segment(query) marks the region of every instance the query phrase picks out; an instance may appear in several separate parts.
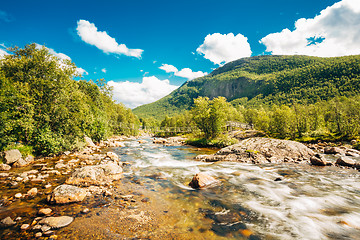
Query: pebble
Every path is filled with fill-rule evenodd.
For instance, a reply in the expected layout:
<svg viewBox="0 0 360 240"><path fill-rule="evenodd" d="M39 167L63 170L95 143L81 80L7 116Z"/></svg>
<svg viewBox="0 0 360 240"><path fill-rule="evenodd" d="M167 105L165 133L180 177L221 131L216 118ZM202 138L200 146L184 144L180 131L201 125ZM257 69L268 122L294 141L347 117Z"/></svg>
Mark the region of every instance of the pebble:
<svg viewBox="0 0 360 240"><path fill-rule="evenodd" d="M42 237L42 233L40 232L39 232L35 234L35 237L38 238Z"/></svg>
<svg viewBox="0 0 360 240"><path fill-rule="evenodd" d="M144 198L140 201L143 202L149 202L150 200L150 199L146 197L147 198Z"/></svg>
<svg viewBox="0 0 360 240"><path fill-rule="evenodd" d="M44 225L41 227L41 231L44 232L45 232L51 229L52 228L46 225Z"/></svg>
<svg viewBox="0 0 360 240"><path fill-rule="evenodd" d="M53 231L47 231L42 233L46 236L50 236L55 234L55 232Z"/></svg>
<svg viewBox="0 0 360 240"><path fill-rule="evenodd" d="M32 227L34 228L31 229L36 230L40 230L42 226L38 224Z"/></svg>
<svg viewBox="0 0 360 240"><path fill-rule="evenodd" d="M8 217L5 218L1 220L1 225L5 226L5 227L14 225L17 223L15 222L11 219L12 218L8 216Z"/></svg>
<svg viewBox="0 0 360 240"><path fill-rule="evenodd" d="M51 184L47 184L43 187L46 189L48 189L49 188L53 186Z"/></svg>
<svg viewBox="0 0 360 240"><path fill-rule="evenodd" d="M43 208L39 210L38 215L50 215L52 211L52 209L48 208Z"/></svg>
<svg viewBox="0 0 360 240"><path fill-rule="evenodd" d="M21 226L21 230L26 230L31 226L28 224L24 224Z"/></svg>
<svg viewBox="0 0 360 240"><path fill-rule="evenodd" d="M15 196L15 198L21 198L22 196L22 194L20 193L16 193Z"/></svg>
<svg viewBox="0 0 360 240"><path fill-rule="evenodd" d="M84 213L88 213L90 210L87 208L84 209L80 212Z"/></svg>
<svg viewBox="0 0 360 240"><path fill-rule="evenodd" d="M38 191L37 188L33 188L31 189L26 193L30 196L33 197L36 195L37 195Z"/></svg>

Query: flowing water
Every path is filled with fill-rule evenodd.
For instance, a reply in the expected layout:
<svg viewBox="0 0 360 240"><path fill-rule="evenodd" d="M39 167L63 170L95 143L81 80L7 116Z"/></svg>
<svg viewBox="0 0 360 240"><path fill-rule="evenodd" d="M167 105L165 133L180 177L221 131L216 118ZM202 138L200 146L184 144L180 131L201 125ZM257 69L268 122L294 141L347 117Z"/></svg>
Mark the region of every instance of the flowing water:
<svg viewBox="0 0 360 240"><path fill-rule="evenodd" d="M139 201L133 207L122 204L120 209L116 200L96 199L81 204L82 207L93 204L94 208L101 205L94 213L86 216L78 214L71 225L59 231L58 236L71 239L97 238L120 239L276 239L360 239L360 180L358 171L333 167L315 167L304 164L271 164L257 165L228 162L204 163L192 159L198 154L214 153L209 149L198 149L184 146L178 147L153 144L149 138L141 144L135 140L125 142L126 148L112 148L121 158L121 161L126 162L123 179L118 184L122 192L128 186L128 191L145 197L149 200ZM188 185L194 175L199 172L206 173L220 180L220 184L212 188L197 190L192 189ZM123 207L130 209L132 219L138 219L136 226L120 220ZM104 204L94 204L102 200ZM103 235L95 235L101 230Z"/></svg>

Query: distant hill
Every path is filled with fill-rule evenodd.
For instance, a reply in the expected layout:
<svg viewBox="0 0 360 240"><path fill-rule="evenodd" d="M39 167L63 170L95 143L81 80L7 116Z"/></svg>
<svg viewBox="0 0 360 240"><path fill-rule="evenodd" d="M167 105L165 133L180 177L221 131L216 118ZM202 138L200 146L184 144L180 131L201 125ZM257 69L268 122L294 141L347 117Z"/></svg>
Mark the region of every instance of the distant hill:
<svg viewBox="0 0 360 240"><path fill-rule="evenodd" d="M250 105L275 103L278 104L290 104L294 102L307 103L312 103L322 100L326 100L338 96L352 96L360 93L360 55L330 58L326 58L303 56L275 56L268 55L240 59L226 64L206 76L192 80L187 82L167 96L155 102L137 107L132 111L140 117L153 117L156 119L161 119L166 115L171 116L188 109L192 106L194 98L201 96L206 96L210 98L221 96L225 97L234 104Z"/></svg>

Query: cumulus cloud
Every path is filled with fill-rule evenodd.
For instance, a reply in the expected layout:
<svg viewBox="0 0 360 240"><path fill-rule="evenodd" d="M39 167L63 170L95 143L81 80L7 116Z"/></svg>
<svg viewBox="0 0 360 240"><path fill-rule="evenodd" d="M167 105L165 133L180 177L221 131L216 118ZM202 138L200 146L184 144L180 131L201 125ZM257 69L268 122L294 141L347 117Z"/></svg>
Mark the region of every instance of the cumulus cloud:
<svg viewBox="0 0 360 240"><path fill-rule="evenodd" d="M215 34L210 34L205 37L203 44L196 49L197 53L202 54L205 58L209 60L215 64L221 65L228 62L241 58L246 57L250 57L252 53L250 46L246 37L241 34L234 35L233 33L223 34L217 33L213 33Z"/></svg>
<svg viewBox="0 0 360 240"><path fill-rule="evenodd" d="M190 80L192 80L192 79L204 76L208 73L200 71L194 72L189 68L184 68L179 71L175 66L167 64L161 64L163 65L158 68L167 72L168 73L174 73L175 76L186 78Z"/></svg>
<svg viewBox="0 0 360 240"><path fill-rule="evenodd" d="M107 71L106 68L104 68L100 70L104 73L108 72Z"/></svg>
<svg viewBox="0 0 360 240"><path fill-rule="evenodd" d="M148 77L143 77L142 82L140 83L126 81L124 82L119 82L109 81L108 84L109 86L113 87L114 98L116 101L124 103L125 106L132 108L145 104L153 102L167 95L177 88L179 86L171 85L169 79L161 80L154 76Z"/></svg>
<svg viewBox="0 0 360 240"><path fill-rule="evenodd" d="M296 21L294 30L284 29L280 32L270 34L261 39L260 43L263 43L266 47L266 51L281 55L301 54L304 55L328 57L360 54L360 0L343 0L323 10L316 17L307 19L303 18Z"/></svg>
<svg viewBox="0 0 360 240"><path fill-rule="evenodd" d="M6 50L6 46L4 44L0 44L0 58L1 60L4 56L9 54Z"/></svg>
<svg viewBox="0 0 360 240"><path fill-rule="evenodd" d="M40 48L45 47L47 50L48 48L49 53L60 59L60 62L61 66L65 66L64 62L62 61L69 60L71 61L71 58L67 55L63 53L56 52L54 49L46 47L42 45L38 44L36 44L36 48L38 49L42 49ZM88 75L88 72L82 68L78 67L76 69L76 73L79 74L84 75Z"/></svg>
<svg viewBox="0 0 360 240"><path fill-rule="evenodd" d="M118 44L116 40L108 35L106 31L98 31L97 27L92 23L88 21L84 20L79 20L77 23L77 33L81 38L85 42L96 47L106 53L111 53L129 56L140 58L143 51L142 49L130 49L124 44Z"/></svg>

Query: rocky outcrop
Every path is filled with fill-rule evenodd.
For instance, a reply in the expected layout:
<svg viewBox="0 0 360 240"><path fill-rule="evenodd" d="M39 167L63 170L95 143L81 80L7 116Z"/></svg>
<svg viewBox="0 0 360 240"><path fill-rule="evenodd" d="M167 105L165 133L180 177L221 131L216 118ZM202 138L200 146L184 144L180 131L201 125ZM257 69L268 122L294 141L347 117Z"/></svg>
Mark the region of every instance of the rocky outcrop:
<svg viewBox="0 0 360 240"><path fill-rule="evenodd" d="M217 185L219 182L219 181L215 179L215 178L204 173L197 173L193 178L189 184L189 186L195 189L204 188Z"/></svg>
<svg viewBox="0 0 360 240"><path fill-rule="evenodd" d="M75 186L67 185L61 185L57 187L56 187L51 194L51 195L48 196L48 200L50 203L63 204L82 201L86 196L87 195L87 191L81 188Z"/></svg>
<svg viewBox="0 0 360 240"><path fill-rule="evenodd" d="M85 186L94 185L103 185L112 182L113 180L117 180L121 178L122 168L117 163L111 162L106 162L108 163L103 163L99 165L81 167L74 172L70 178L66 180L66 183L69 184Z"/></svg>
<svg viewBox="0 0 360 240"><path fill-rule="evenodd" d="M197 157L195 159L209 162L220 161L233 161L258 164L259 163L266 163L270 162L274 163L279 162L300 162L307 161L310 157L314 155L314 152L303 144L298 142L286 140L281 140L277 139L254 137L256 138L251 138L240 141L240 143L224 148L220 150L216 153L212 155L202 155Z"/></svg>
<svg viewBox="0 0 360 240"><path fill-rule="evenodd" d="M17 149L13 149L5 151L2 154L2 158L4 163L10 165L22 159L22 156L19 150Z"/></svg>

